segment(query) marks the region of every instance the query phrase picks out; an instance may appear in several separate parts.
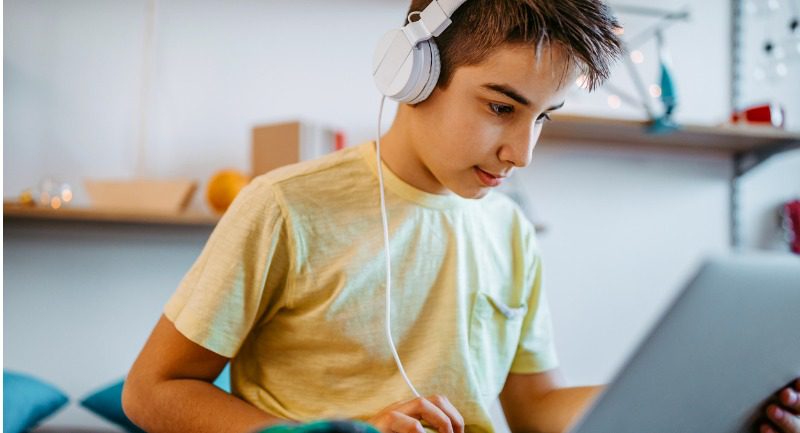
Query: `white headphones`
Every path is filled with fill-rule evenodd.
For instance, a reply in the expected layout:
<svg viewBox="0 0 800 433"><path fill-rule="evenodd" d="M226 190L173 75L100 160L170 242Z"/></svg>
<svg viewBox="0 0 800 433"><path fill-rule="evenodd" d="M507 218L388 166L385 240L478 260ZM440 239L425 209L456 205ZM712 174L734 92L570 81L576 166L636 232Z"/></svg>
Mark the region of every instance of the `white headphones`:
<svg viewBox="0 0 800 433"><path fill-rule="evenodd" d="M402 28L392 30L385 34L378 45L373 60L373 76L377 87L382 94L401 103L415 104L424 101L432 92L438 80L440 69L439 51L433 37L438 37L452 22L450 18L457 8L467 0L434 0L421 12L412 12L408 18L409 23ZM412 15L419 15L419 20L411 22Z"/></svg>
<svg viewBox="0 0 800 433"><path fill-rule="evenodd" d="M380 201L386 269L386 312L385 331L392 354L401 375L416 398L421 396L406 373L394 343L391 330L391 257L389 251L389 235L381 152L381 121L385 98L388 97L402 103L416 104L423 101L430 95L436 84L440 73L440 62L438 48L432 38L441 34L452 22L450 18L455 10L467 0L434 0L421 12L412 12L408 18L409 23L401 29L392 30L384 36L379 44L374 57L373 74L376 84L382 95L378 116L376 146L376 163L379 180ZM420 15L420 20L411 22L412 15Z"/></svg>

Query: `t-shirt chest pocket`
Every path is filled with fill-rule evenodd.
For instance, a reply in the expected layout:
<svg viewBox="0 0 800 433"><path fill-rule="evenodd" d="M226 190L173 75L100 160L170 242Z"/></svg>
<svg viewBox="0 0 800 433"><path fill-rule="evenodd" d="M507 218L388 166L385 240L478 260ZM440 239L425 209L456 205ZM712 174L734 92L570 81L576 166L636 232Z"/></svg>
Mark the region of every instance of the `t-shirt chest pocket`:
<svg viewBox="0 0 800 433"><path fill-rule="evenodd" d="M527 305L508 305L499 298L482 291L477 291L469 326L469 341L470 351L473 363L472 368L482 395L492 398L496 397L502 389L506 379L507 374L515 355L524 317L527 311Z"/></svg>

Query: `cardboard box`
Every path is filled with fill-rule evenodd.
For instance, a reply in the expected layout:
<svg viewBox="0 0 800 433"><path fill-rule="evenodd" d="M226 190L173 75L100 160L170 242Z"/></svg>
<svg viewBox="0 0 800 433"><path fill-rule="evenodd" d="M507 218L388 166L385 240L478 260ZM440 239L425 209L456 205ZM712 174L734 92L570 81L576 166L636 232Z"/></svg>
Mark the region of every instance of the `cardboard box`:
<svg viewBox="0 0 800 433"><path fill-rule="evenodd" d="M85 179L84 183L93 207L106 210L165 213L182 213L190 202L197 187L197 181L180 179L170 180L142 179L118 180L95 180Z"/></svg>
<svg viewBox="0 0 800 433"><path fill-rule="evenodd" d="M267 125L260 125L253 128L252 135L251 176L258 176L279 167L303 161L314 159L344 147L344 135L336 130L305 122L293 121Z"/></svg>

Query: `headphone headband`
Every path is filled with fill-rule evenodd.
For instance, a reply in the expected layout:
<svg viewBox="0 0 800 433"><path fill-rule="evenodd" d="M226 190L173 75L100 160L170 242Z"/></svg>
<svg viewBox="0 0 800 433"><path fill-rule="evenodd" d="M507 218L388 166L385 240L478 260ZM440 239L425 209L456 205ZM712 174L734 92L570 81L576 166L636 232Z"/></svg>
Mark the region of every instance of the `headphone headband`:
<svg viewBox="0 0 800 433"><path fill-rule="evenodd" d="M441 8L445 12L448 17L452 16L452 14L467 0L437 0L439 1L434 0Z"/></svg>
<svg viewBox="0 0 800 433"><path fill-rule="evenodd" d="M393 30L383 36L373 59L373 76L379 90L389 98L406 103L419 103L429 96L438 79L440 67L437 46L432 38L440 36L452 22L450 16L467 0L434 0L421 12L413 12L409 14L408 23L400 29ZM411 22L411 15L420 15L417 21Z"/></svg>

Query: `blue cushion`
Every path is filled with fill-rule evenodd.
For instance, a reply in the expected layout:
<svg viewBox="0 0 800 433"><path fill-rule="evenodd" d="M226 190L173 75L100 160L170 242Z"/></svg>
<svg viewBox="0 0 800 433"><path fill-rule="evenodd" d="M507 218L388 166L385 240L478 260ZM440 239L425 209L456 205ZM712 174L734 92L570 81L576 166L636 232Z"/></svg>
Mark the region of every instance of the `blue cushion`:
<svg viewBox="0 0 800 433"><path fill-rule="evenodd" d="M121 399L124 382L123 378L93 393L81 400L80 404L94 413L130 432L137 433L142 433L143 431L127 418L123 411ZM226 392L230 392L230 379L229 364L227 364L213 384Z"/></svg>
<svg viewBox="0 0 800 433"><path fill-rule="evenodd" d="M227 392L230 393L230 364L226 364L225 368L221 372L220 374L214 382L214 385Z"/></svg>
<svg viewBox="0 0 800 433"><path fill-rule="evenodd" d="M298 424L282 424L266 427L256 433L380 433L376 428L369 424L360 421L337 419L330 419Z"/></svg>
<svg viewBox="0 0 800 433"><path fill-rule="evenodd" d="M63 407L68 401L68 397L59 389L32 376L3 369L3 376L3 433L20 433L28 430Z"/></svg>

